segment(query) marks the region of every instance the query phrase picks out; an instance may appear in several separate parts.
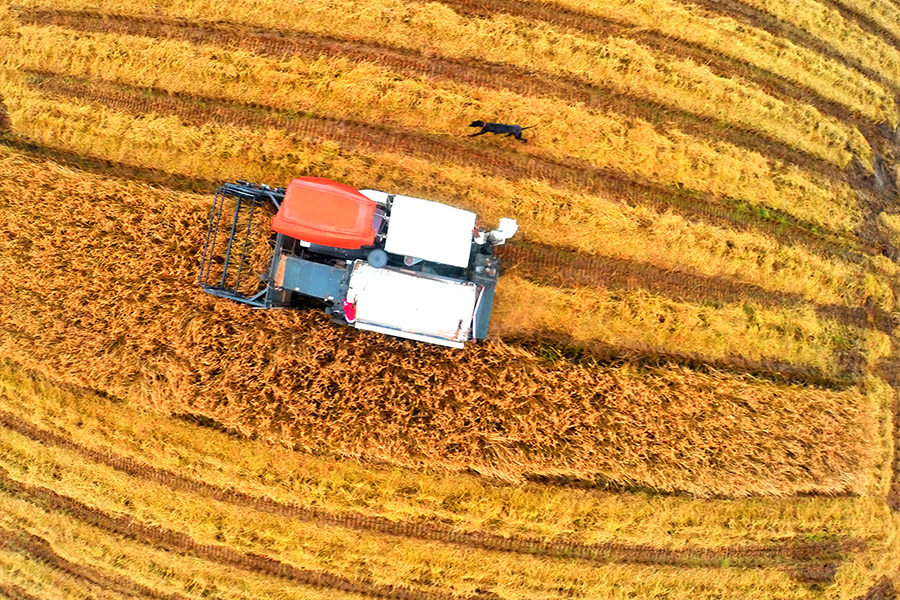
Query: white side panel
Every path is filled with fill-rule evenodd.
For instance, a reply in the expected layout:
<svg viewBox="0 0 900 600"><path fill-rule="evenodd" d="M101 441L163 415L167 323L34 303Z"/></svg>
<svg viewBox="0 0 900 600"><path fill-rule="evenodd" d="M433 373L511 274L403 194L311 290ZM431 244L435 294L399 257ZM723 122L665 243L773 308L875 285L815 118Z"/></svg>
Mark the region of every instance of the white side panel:
<svg viewBox="0 0 900 600"><path fill-rule="evenodd" d="M459 282L414 274L389 268L376 269L361 261L357 261L350 278L347 300L356 305L356 326L362 328L369 326L381 327L397 331L387 332L406 337L422 336L437 338L452 342L464 342L468 340L476 301L477 286L470 282Z"/></svg>
<svg viewBox="0 0 900 600"><path fill-rule="evenodd" d="M440 203L404 196L395 196L391 207L385 250L391 253L410 256L430 261L464 268L468 267L476 218L475 213L459 209Z"/></svg>
<svg viewBox="0 0 900 600"><path fill-rule="evenodd" d="M357 329L366 330L404 338L460 349L464 347L464 343L451 341L440 338L402 331L366 323L357 322L353 324Z"/></svg>

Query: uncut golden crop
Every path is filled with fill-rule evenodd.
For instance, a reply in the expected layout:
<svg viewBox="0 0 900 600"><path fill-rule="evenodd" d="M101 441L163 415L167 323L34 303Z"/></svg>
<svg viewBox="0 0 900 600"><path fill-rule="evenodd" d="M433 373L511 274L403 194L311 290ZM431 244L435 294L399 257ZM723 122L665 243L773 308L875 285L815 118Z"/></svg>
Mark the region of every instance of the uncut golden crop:
<svg viewBox="0 0 900 600"><path fill-rule="evenodd" d="M458 136L473 115L506 115L513 123L540 124L540 134L521 150L560 160L575 157L667 184L673 184L778 210L815 224L851 233L859 221L859 209L850 187L725 143L698 139L675 130L662 131L646 122L611 113L602 113L558 100L531 97L422 78L411 79L372 64L357 65L343 60L295 58L285 61L217 47L132 36L76 33L55 27L22 27L20 58L22 68L39 69L252 104L337 119L349 118L368 123L393 123L404 128Z"/></svg>
<svg viewBox="0 0 900 600"><path fill-rule="evenodd" d="M839 392L775 385L718 373L702 374L679 368L638 370L633 367L587 367L558 362L546 365L525 351L494 343L453 352L333 326L318 312L257 311L203 294L195 285L197 257L204 234L210 198L160 192L147 187L69 172L49 163L30 163L3 151L1 189L5 200L0 225L8 234L0 254L0 281L7 292L0 301L0 326L8 333L0 344L0 354L62 379L91 386L165 412L198 412L247 433L309 450L329 449L350 456L364 456L401 465L469 469L515 481L528 473L638 483L663 489L735 495L868 490L880 411L856 389Z"/></svg>
<svg viewBox="0 0 900 600"><path fill-rule="evenodd" d="M894 300L886 277L867 273L870 267L810 252L801 246L785 246L762 234L704 225L670 213L661 214L646 207L631 207L611 199L562 191L536 180L515 181L487 176L475 169L437 164L389 152L365 153L351 152L331 142L315 144L275 130L254 131L241 127L183 125L177 118L148 115L138 119L122 112L35 95L13 76L0 92L6 97L15 132L45 146L66 148L80 154L217 181L245 179L278 184L300 174L325 174L358 187L375 187L446 201L479 213L490 223L506 215L518 219L529 239L591 253L643 260L658 266L731 277L769 289L798 293L818 302L860 304L868 297L890 310ZM886 259L877 263L887 269L896 267Z"/></svg>
<svg viewBox="0 0 900 600"><path fill-rule="evenodd" d="M330 36L339 31L342 36L409 49L420 53L511 64L529 70L537 69L580 79L703 116L755 131L844 167L850 163L854 154L871 169L872 150L857 129L825 116L809 105L777 99L750 83L714 75L710 70L689 60L671 59L624 37L602 41L565 32L551 26L504 15L487 18L466 18L439 4L384 0L374 2L320 0L308 1L292 10L289 6L269 0L239 0L223 3L195 0L189 6L176 2L155 4L149 13L129 0L104 0L102 10L123 14L159 14L196 20L233 22ZM98 9L96 3L72 0L47 4L39 0L24 1L25 8Z"/></svg>

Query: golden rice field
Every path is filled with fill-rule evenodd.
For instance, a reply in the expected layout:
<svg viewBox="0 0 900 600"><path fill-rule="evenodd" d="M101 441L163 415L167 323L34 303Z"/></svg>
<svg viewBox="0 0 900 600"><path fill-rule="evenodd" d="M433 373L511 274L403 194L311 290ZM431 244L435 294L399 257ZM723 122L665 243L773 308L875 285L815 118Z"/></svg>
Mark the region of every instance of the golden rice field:
<svg viewBox="0 0 900 600"><path fill-rule="evenodd" d="M663 598L887 600L900 590L900 189L900 9L895 1L821 0L440 0L233 0L11 0L0 12L0 598L372 598L440 600L514 600ZM237 178L279 185L303 174L440 201L477 212L488 225L513 216L521 231L502 251L503 265L488 341L453 351L337 326L316 310L259 311L202 293L196 281L214 189ZM497 137L465 138L472 119L528 125L528 145ZM251 263L263 269L269 256L263 227Z"/></svg>

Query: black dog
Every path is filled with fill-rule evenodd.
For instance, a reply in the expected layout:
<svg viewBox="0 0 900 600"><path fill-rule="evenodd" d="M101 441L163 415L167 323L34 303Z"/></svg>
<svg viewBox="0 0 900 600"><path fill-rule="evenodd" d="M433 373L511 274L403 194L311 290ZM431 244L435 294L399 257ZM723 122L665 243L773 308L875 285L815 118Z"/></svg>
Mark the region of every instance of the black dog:
<svg viewBox="0 0 900 600"><path fill-rule="evenodd" d="M511 125L492 123L486 123L480 120L476 120L471 123L469 127L478 127L482 129L478 133L472 134L468 137L473 137L487 133L500 134L504 134L507 136L514 136L516 139L527 143L526 139L522 137L523 130L532 128L537 126L522 127L518 125Z"/></svg>

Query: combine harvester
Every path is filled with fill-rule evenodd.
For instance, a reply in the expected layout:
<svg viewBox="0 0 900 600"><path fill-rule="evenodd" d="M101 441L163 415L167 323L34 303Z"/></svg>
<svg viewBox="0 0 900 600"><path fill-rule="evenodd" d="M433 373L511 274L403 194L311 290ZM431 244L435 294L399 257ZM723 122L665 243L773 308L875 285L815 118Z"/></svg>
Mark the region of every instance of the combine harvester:
<svg viewBox="0 0 900 600"><path fill-rule="evenodd" d="M373 190L360 190L323 178L302 177L292 180L286 189L242 182L225 184L217 190L203 254L199 282L206 292L261 308L281 308L308 304L311 298L320 301L334 322L405 338L459 348L469 341L486 338L501 263L492 251L517 232L516 220L502 218L498 229L488 232L476 230L476 214L432 201ZM242 286L241 276L251 268L249 251L255 214L270 201L277 211L271 222L273 252L267 273ZM222 218L233 201L233 217Z"/></svg>

